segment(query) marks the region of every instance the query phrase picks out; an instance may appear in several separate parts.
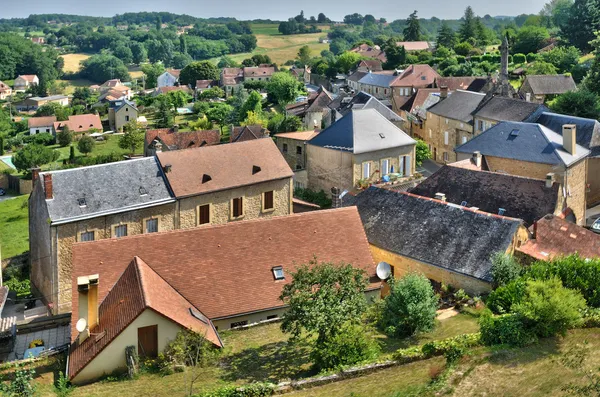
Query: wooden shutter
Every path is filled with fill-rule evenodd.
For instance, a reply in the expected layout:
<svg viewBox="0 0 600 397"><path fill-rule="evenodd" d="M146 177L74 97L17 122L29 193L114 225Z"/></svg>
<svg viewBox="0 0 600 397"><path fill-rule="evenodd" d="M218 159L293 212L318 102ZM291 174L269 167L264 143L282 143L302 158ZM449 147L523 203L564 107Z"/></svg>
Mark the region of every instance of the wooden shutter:
<svg viewBox="0 0 600 397"><path fill-rule="evenodd" d="M234 218L239 217L243 215L243 199L241 198L237 198L233 199L233 216Z"/></svg>
<svg viewBox="0 0 600 397"><path fill-rule="evenodd" d="M273 209L274 205L273 198L273 191L269 191L264 193L264 208L265 210L269 209Z"/></svg>
<svg viewBox="0 0 600 397"><path fill-rule="evenodd" d="M203 205L199 207L199 225L211 223L210 222L210 206L208 203L207 205Z"/></svg>
<svg viewBox="0 0 600 397"><path fill-rule="evenodd" d="M157 357L158 353L158 332L157 325L150 326L138 328L138 354L142 357Z"/></svg>

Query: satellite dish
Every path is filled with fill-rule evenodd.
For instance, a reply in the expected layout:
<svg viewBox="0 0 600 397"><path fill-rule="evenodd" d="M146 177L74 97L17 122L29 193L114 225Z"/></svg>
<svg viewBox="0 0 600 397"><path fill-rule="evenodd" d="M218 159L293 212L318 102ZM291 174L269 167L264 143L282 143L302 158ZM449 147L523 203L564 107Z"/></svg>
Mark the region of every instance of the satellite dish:
<svg viewBox="0 0 600 397"><path fill-rule="evenodd" d="M82 332L86 329L87 325L87 322L85 318L81 318L77 321L76 326L77 331L81 333Z"/></svg>
<svg viewBox="0 0 600 397"><path fill-rule="evenodd" d="M376 268L376 273L378 277L382 280L386 280L387 279L391 276L392 270L391 265L386 262L381 261L383 262L378 263L377 267Z"/></svg>

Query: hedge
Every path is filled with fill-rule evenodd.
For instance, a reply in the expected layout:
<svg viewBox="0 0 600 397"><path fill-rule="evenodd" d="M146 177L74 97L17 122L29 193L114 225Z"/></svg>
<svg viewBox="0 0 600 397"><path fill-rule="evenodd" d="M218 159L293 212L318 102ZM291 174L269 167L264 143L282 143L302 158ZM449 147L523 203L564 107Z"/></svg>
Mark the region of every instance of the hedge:
<svg viewBox="0 0 600 397"><path fill-rule="evenodd" d="M521 319L516 314L508 314L497 316L492 315L489 311L481 316L479 322L480 326L481 340L484 345L490 345L505 344L515 346L523 346L535 342L536 338L531 332L526 329Z"/></svg>
<svg viewBox="0 0 600 397"><path fill-rule="evenodd" d="M217 389L213 391L198 394L194 397L261 397L274 395L276 385L269 383L254 383L246 386L228 386Z"/></svg>
<svg viewBox="0 0 600 397"><path fill-rule="evenodd" d="M409 348L397 350L393 355L394 360L395 360L402 364L418 361L447 354L457 350L464 350L464 349L481 345L481 337L480 333L474 333L470 334L464 334L438 341L428 342L421 346L414 346Z"/></svg>

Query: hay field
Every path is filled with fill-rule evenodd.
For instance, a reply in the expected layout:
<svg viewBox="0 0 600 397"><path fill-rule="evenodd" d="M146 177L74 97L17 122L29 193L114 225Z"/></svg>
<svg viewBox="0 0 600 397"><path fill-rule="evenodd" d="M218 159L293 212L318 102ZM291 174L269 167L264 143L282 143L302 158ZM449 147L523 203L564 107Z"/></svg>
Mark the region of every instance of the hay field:
<svg viewBox="0 0 600 397"><path fill-rule="evenodd" d="M79 71L80 67L80 62L87 59L92 55L80 53L74 53L72 54L66 54L61 56L64 60L65 64L64 69L65 72L75 73Z"/></svg>

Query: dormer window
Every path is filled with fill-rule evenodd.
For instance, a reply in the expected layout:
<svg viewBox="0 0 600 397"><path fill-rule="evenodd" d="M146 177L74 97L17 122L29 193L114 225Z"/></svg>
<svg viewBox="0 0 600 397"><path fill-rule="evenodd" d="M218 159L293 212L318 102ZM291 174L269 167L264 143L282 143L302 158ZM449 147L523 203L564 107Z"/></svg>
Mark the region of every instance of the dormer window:
<svg viewBox="0 0 600 397"><path fill-rule="evenodd" d="M79 207L82 208L86 207L87 206L86 199L84 198L81 198L77 199Z"/></svg>
<svg viewBox="0 0 600 397"><path fill-rule="evenodd" d="M272 268L273 276L275 280L284 280L285 278L284 272L282 266L277 266Z"/></svg>
<svg viewBox="0 0 600 397"><path fill-rule="evenodd" d="M146 196L148 194L147 190L143 187L140 187L139 190L140 196Z"/></svg>

